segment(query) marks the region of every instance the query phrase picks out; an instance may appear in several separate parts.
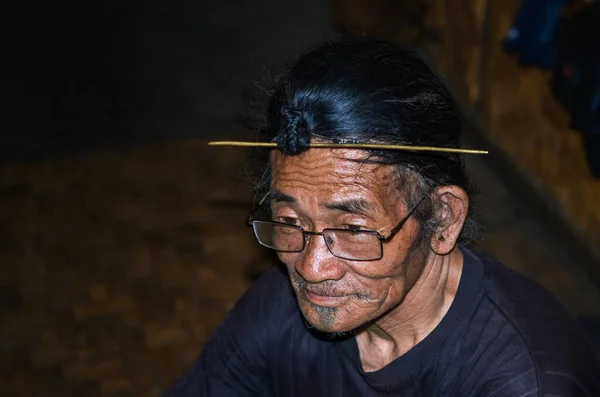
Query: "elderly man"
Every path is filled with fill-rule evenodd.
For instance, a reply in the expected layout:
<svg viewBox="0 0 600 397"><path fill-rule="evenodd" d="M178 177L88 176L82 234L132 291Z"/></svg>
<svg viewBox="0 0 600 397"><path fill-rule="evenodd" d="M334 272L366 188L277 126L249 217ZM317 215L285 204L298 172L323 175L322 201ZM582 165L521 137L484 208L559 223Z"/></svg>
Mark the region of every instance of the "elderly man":
<svg viewBox="0 0 600 397"><path fill-rule="evenodd" d="M467 246L477 237L477 222L471 214L471 195L461 156L451 151L393 150L369 147L323 148L310 146L316 143L384 144L458 149L460 132L459 116L447 89L422 60L411 53L384 42L362 39L330 43L306 53L281 77L271 99L262 140L277 143L277 149L267 154L257 189L265 198L248 219L260 244L276 251L285 269L273 269L260 278L239 301L216 331L192 369L172 389L169 396L340 396L600 396L600 364L566 312L547 291Z"/></svg>

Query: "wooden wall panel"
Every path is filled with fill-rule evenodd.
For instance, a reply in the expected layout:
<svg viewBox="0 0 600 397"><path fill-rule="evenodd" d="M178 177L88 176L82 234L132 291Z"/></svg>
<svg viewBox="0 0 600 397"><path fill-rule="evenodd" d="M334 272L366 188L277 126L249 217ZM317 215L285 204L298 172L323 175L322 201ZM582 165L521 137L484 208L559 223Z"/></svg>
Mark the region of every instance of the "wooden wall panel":
<svg viewBox="0 0 600 397"><path fill-rule="evenodd" d="M488 86L482 102L482 114L485 120L485 131L494 143L498 144L531 178L537 186L559 204L565 218L569 220L588 237L587 243L593 248L600 247L600 209L598 202L600 191L600 182L592 178L586 159L581 134L569 128L569 116L554 99L549 86L549 73L536 69L524 69L518 66L517 59L503 52L501 44L519 4L515 1L490 0L489 21L490 26L489 49L489 61L483 73Z"/></svg>
<svg viewBox="0 0 600 397"><path fill-rule="evenodd" d="M458 98L466 105L475 106L480 98L480 76L484 33L485 2L474 0L450 0L446 1L431 3L431 10L435 17L435 25L432 27L440 32L440 44L429 45L428 47L438 47L434 56L436 65L445 75L453 87Z"/></svg>

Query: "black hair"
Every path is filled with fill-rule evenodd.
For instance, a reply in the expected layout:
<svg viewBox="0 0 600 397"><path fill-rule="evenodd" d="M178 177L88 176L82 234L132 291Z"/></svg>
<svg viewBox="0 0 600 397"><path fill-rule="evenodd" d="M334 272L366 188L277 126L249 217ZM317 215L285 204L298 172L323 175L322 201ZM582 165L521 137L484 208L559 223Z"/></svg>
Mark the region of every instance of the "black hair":
<svg viewBox="0 0 600 397"><path fill-rule="evenodd" d="M461 134L460 114L451 94L442 81L422 59L411 51L378 39L358 38L331 42L315 48L299 57L295 64L279 77L268 101L265 123L258 130L262 141L277 142L279 150L289 155L297 154L307 149L311 139L329 142L350 142L429 146L458 148ZM424 197L431 197L415 210L415 217L421 224L421 242L427 239L444 224L437 215L440 204L431 193L438 186L456 185L466 191L472 203L474 192L466 175L462 155L451 153L430 153L388 150L369 150L370 154L365 162L396 166L398 170L399 189L408 207L414 206ZM461 242L475 242L479 236L479 220L474 216L471 207L460 237ZM258 156L259 175L257 185L259 195L270 187L270 168L268 155Z"/></svg>

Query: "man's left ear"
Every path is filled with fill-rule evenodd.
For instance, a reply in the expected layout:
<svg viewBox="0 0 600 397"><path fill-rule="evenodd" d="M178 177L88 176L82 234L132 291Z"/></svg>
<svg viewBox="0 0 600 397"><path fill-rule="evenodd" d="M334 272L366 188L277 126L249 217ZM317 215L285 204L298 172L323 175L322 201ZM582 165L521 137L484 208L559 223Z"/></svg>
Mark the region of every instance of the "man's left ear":
<svg viewBox="0 0 600 397"><path fill-rule="evenodd" d="M441 204L439 209L437 215L441 221L441 225L432 236L431 247L434 252L439 255L445 255L450 253L456 245L467 216L469 207L469 200L467 194L461 187L453 186L445 186L437 188L434 193Z"/></svg>

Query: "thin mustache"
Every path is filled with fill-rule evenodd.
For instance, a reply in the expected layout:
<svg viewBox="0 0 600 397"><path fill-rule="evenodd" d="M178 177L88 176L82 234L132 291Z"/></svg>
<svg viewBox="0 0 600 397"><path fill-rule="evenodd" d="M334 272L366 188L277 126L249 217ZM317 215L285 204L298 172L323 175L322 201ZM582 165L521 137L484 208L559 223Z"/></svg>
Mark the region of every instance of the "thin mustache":
<svg viewBox="0 0 600 397"><path fill-rule="evenodd" d="M326 281L320 284L313 284L309 283L303 279L298 275L294 275L293 278L294 283L298 289L303 289L308 292L317 295L331 297L339 297L354 296L361 299L369 299L369 295L364 293L356 292L349 292L335 287L327 284L329 283Z"/></svg>

